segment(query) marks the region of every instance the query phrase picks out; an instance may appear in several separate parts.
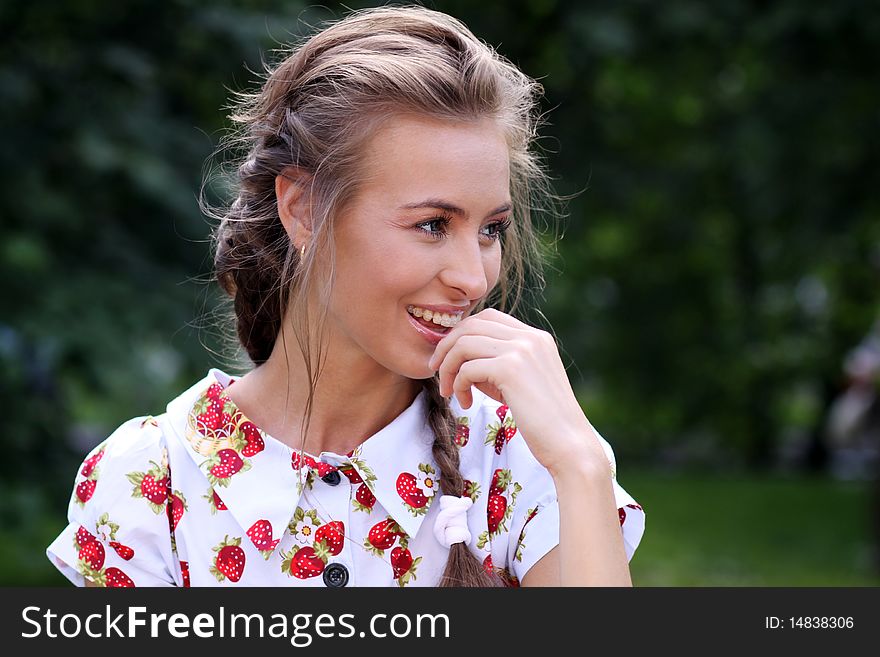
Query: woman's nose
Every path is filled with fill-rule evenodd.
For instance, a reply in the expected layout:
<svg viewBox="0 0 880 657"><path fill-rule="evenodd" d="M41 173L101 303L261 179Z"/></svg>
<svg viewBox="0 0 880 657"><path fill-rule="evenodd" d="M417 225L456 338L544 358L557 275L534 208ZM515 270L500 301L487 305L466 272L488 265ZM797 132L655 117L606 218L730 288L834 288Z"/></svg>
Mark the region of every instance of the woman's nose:
<svg viewBox="0 0 880 657"><path fill-rule="evenodd" d="M488 287L488 258L494 257L476 243L465 244L452 242L449 246L447 261L440 274L441 281L447 286L457 288L470 299L478 298L486 294Z"/></svg>

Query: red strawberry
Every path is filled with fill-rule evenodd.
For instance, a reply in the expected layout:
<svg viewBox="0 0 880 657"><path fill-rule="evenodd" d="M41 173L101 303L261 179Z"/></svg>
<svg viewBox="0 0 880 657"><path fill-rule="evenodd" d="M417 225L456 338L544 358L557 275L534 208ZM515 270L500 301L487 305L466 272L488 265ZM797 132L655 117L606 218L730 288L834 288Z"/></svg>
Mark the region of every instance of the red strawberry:
<svg viewBox="0 0 880 657"><path fill-rule="evenodd" d="M499 421L503 423L506 415L508 411L508 405L503 404L496 409L496 414L499 419Z"/></svg>
<svg viewBox="0 0 880 657"><path fill-rule="evenodd" d="M86 545L96 540L96 537L92 534L84 527L80 526L76 533L75 542L77 549L80 549Z"/></svg>
<svg viewBox="0 0 880 657"><path fill-rule="evenodd" d="M397 547L392 550L391 557L391 562L395 579L399 578L409 570L413 563L413 558L409 550Z"/></svg>
<svg viewBox="0 0 880 657"><path fill-rule="evenodd" d="M335 471L339 468L323 462L319 462L316 464L316 468L318 476L322 478L331 472Z"/></svg>
<svg viewBox="0 0 880 657"><path fill-rule="evenodd" d="M344 543L344 523L341 521L332 521L321 526L315 533L315 543L323 541L330 555L338 555L342 551Z"/></svg>
<svg viewBox="0 0 880 657"><path fill-rule="evenodd" d="M225 504L215 491L212 490L213 496L213 501L217 510L228 510Z"/></svg>
<svg viewBox="0 0 880 657"><path fill-rule="evenodd" d="M79 504L82 506L92 497L97 483L95 480L84 480L77 485L75 492Z"/></svg>
<svg viewBox="0 0 880 657"><path fill-rule="evenodd" d="M128 561L135 555L134 550L130 547L124 545L116 541L110 541L109 544L117 553L121 558Z"/></svg>
<svg viewBox="0 0 880 657"><path fill-rule="evenodd" d="M210 468L209 472L216 480L224 480L229 478L238 472L243 468L244 463L238 453L234 450L226 448L218 451L215 458L220 460Z"/></svg>
<svg viewBox="0 0 880 657"><path fill-rule="evenodd" d="M483 567L486 573L490 574L490 575L494 573L494 567L492 557L490 553L485 559L483 563Z"/></svg>
<svg viewBox="0 0 880 657"><path fill-rule="evenodd" d="M626 512L624 508L620 508L618 509L619 517L619 522L621 526L623 525L626 519Z"/></svg>
<svg viewBox="0 0 880 657"><path fill-rule="evenodd" d="M500 455L503 447L505 443L505 432L503 426L499 426L494 435L494 450L496 454Z"/></svg>
<svg viewBox="0 0 880 657"><path fill-rule="evenodd" d="M246 444L241 451L241 454L246 457L250 457L264 450L265 446L264 441L257 427L249 421L244 421L239 428L244 437Z"/></svg>
<svg viewBox="0 0 880 657"><path fill-rule="evenodd" d="M269 520L261 519L256 522L247 530L247 534L256 548L262 552L267 559L280 541L280 538L272 540L273 529Z"/></svg>
<svg viewBox="0 0 880 657"><path fill-rule="evenodd" d="M469 434L468 417L460 417L456 426L456 432L454 438L454 442L458 447L463 447L469 442Z"/></svg>
<svg viewBox="0 0 880 657"><path fill-rule="evenodd" d="M174 491L169 498L166 507L166 511L168 516L170 528L172 532L176 530L176 528L184 514L184 511L188 508L181 492L179 491Z"/></svg>
<svg viewBox="0 0 880 657"><path fill-rule="evenodd" d="M494 534L497 530L505 515L507 508L507 499L502 495L490 495L488 502L487 509L488 527L490 534Z"/></svg>
<svg viewBox="0 0 880 657"><path fill-rule="evenodd" d="M294 451L292 455L291 463L293 470L300 470L303 464L310 468L316 468L317 464L313 458L307 454L303 454L301 459L300 452Z"/></svg>
<svg viewBox="0 0 880 657"><path fill-rule="evenodd" d="M218 553L214 561L214 566L212 570L219 582L226 578L233 582L238 582L242 576L246 562L246 558L245 553L240 546L241 538L235 538L230 540L227 536L223 542L212 549Z"/></svg>
<svg viewBox="0 0 880 657"><path fill-rule="evenodd" d="M224 503L213 488L209 488L209 492L201 497L208 500L210 507L211 514L214 515L218 511L228 510Z"/></svg>
<svg viewBox="0 0 880 657"><path fill-rule="evenodd" d="M180 561L180 565L183 584L183 587L188 588L190 587L190 576L188 562L186 561Z"/></svg>
<svg viewBox="0 0 880 657"><path fill-rule="evenodd" d="M165 504L168 496L168 478L164 477L157 479L151 474L147 473L144 476L140 487L142 496L154 504L160 505Z"/></svg>
<svg viewBox="0 0 880 657"><path fill-rule="evenodd" d="M468 480L464 480L463 487L462 496L466 496L471 498L475 502L479 496L480 492L480 487L478 483Z"/></svg>
<svg viewBox="0 0 880 657"><path fill-rule="evenodd" d="M360 476L354 468L350 467L345 467L339 470L347 477L351 484L359 484L363 481Z"/></svg>
<svg viewBox="0 0 880 657"><path fill-rule="evenodd" d="M80 472L81 475L88 478L92 473L97 463L100 461L104 454L104 450L101 450L83 462L83 466Z"/></svg>
<svg viewBox="0 0 880 657"><path fill-rule="evenodd" d="M224 400L220 398L216 399L207 399L206 397L203 411L196 416L196 423L198 428L210 431L216 431L231 424L231 418L230 414L224 411Z"/></svg>
<svg viewBox="0 0 880 657"><path fill-rule="evenodd" d="M390 559L393 571L394 578L398 580L398 584L402 587L406 585L412 579L416 579L416 568L421 560L421 556L414 560L408 548L396 547L392 550Z"/></svg>
<svg viewBox="0 0 880 657"><path fill-rule="evenodd" d="M380 555L387 549L393 546L399 536L403 534L399 525L390 517L373 526L369 531L365 546L374 548Z"/></svg>
<svg viewBox="0 0 880 657"><path fill-rule="evenodd" d="M417 485L417 480L415 476L409 473L401 473L398 478L396 484L397 492L406 504L415 509L424 508L427 504L427 499Z"/></svg>
<svg viewBox="0 0 880 657"><path fill-rule="evenodd" d="M131 578L121 570L115 567L110 567L105 570L106 587L109 588L135 587L135 585Z"/></svg>
<svg viewBox="0 0 880 657"><path fill-rule="evenodd" d="M96 540L86 544L81 548L78 554L78 559L94 570L100 570L103 566L105 559L105 550L102 543Z"/></svg>
<svg viewBox="0 0 880 657"><path fill-rule="evenodd" d="M354 504L356 510L370 512L375 504L376 499L372 492L364 482L357 488L355 496L356 500Z"/></svg>
<svg viewBox="0 0 880 657"><path fill-rule="evenodd" d="M511 474L509 470L498 469L494 472L490 490L490 495L499 495L505 492L511 480Z"/></svg>
<svg viewBox="0 0 880 657"><path fill-rule="evenodd" d="M290 574L295 577L301 579L306 579L320 575L324 571L325 563L320 557L315 554L314 548L307 546L299 549L293 556L290 562L289 569Z"/></svg>
<svg viewBox="0 0 880 657"><path fill-rule="evenodd" d="M220 384L215 382L216 383L211 384L205 393L206 397L212 400L219 400L224 390Z"/></svg>

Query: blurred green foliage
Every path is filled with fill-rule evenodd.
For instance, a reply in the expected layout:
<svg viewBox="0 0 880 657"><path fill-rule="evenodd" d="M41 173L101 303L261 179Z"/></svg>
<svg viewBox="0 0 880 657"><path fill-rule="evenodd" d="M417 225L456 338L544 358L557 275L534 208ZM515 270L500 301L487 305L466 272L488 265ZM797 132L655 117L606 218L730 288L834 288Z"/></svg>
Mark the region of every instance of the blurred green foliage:
<svg viewBox="0 0 880 657"><path fill-rule="evenodd" d="M592 422L612 444L621 463L695 463L715 469L771 466L783 452L822 444L821 426L829 404L842 385L841 360L875 319L880 255L880 122L878 81L880 13L873 4L847 0L815 7L796 2L581 2L554 0L464 2L449 0L428 5L459 17L477 34L545 85L547 121L541 142L560 193L574 195L542 309L560 341L573 384ZM4 282L0 319L0 397L10 412L2 437L0 517L5 536L19 535L17 571L1 578L22 583L51 579L41 550L61 526L78 459L124 419L164 410L164 404L221 360L223 324L212 328L219 298L210 280L209 223L199 214L197 199L206 161L219 141L230 89L250 88L262 54L324 19L341 16L345 8L275 0L100 3L83 1L0 4L0 112L3 118L0 273ZM673 581L660 572L649 581Z"/></svg>

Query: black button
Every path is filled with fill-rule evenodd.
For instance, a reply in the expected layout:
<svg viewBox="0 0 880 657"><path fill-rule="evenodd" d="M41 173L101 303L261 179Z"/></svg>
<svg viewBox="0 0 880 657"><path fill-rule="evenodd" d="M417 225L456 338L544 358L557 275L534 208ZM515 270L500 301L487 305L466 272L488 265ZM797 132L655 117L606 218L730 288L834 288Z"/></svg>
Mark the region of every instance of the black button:
<svg viewBox="0 0 880 657"><path fill-rule="evenodd" d="M344 587L347 585L349 578L349 574L347 569L344 565L337 563L331 563L325 569L323 575L323 581L327 587L337 588Z"/></svg>
<svg viewBox="0 0 880 657"><path fill-rule="evenodd" d="M339 484L341 480L341 476L337 470L333 470L324 476L321 480L331 486L335 486Z"/></svg>

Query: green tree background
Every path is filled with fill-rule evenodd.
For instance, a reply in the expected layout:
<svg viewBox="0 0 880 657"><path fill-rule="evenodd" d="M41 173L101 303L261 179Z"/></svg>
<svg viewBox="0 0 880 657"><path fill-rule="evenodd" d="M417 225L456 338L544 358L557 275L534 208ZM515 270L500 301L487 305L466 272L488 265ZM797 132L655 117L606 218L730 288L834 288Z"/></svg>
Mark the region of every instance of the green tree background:
<svg viewBox="0 0 880 657"><path fill-rule="evenodd" d="M541 309L560 340L573 385L591 421L616 449L621 482L648 511L648 531L631 565L635 585L870 584L879 582L871 530L870 480L832 477L835 454L823 430L830 405L846 383L840 363L877 317L880 262L880 84L880 12L873 4L847 0L813 7L791 0L772 3L530 0L437 1L427 5L454 15L546 87L547 122L541 142L560 193L574 194ZM344 6L272 0L101 3L82 1L0 4L0 110L3 120L0 268L0 396L8 413L0 440L0 583L61 584L43 551L61 528L76 468L83 454L127 418L156 412L212 366L224 366L220 296L210 284L209 224L196 203L205 165L227 123L222 108L234 90L252 87L262 54L321 21L345 14Z"/></svg>

